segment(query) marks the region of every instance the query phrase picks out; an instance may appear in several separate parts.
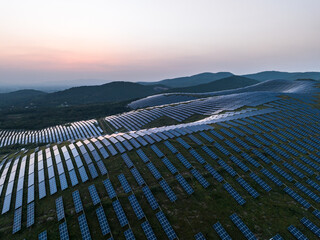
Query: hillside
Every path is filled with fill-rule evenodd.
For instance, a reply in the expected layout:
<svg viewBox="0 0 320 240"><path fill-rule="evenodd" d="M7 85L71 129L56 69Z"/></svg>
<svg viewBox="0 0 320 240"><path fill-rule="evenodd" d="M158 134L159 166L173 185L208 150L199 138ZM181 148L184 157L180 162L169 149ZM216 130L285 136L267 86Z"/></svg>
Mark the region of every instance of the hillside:
<svg viewBox="0 0 320 240"><path fill-rule="evenodd" d="M232 73L226 72L211 73L207 72L209 73L201 73L196 75L176 78L163 80L155 82L139 82L144 85L149 85L160 84L173 88L177 88L194 86L196 85L208 83L224 78L229 77L233 75Z"/></svg>
<svg viewBox="0 0 320 240"><path fill-rule="evenodd" d="M169 92L174 92L195 93L201 93L218 91L225 90L240 88L252 85L259 83L259 81L253 79L245 78L247 77L236 76L232 76L230 77L229 77L218 80L208 83L189 87L179 88L170 89Z"/></svg>
<svg viewBox="0 0 320 240"><path fill-rule="evenodd" d="M8 106L12 105L21 104L31 101L33 98L43 96L47 94L45 92L29 89L25 89L27 90L21 90L8 93L0 93L0 107Z"/></svg>
<svg viewBox="0 0 320 240"><path fill-rule="evenodd" d="M259 72L259 73L243 75L245 77L258 80L261 81L271 80L280 79L290 80L305 79L309 79L320 80L320 73L318 72L291 72L293 73L288 72L270 71L265 71L263 72Z"/></svg>

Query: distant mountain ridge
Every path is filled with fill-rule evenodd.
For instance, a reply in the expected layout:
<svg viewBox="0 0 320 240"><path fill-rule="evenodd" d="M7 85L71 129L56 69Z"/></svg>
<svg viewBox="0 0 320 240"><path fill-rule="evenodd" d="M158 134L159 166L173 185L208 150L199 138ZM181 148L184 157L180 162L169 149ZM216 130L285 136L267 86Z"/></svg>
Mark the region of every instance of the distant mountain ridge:
<svg viewBox="0 0 320 240"><path fill-rule="evenodd" d="M203 84L201 84L194 86L182 88L174 88L169 90L169 92L174 92L193 93L197 93L212 92L225 90L241 88L259 83L259 81L257 80L252 79L240 76L236 76L234 75L232 76L213 81L209 83Z"/></svg>
<svg viewBox="0 0 320 240"><path fill-rule="evenodd" d="M262 72L251 74L242 75L242 76L254 79L261 81L272 80L281 79L288 80L307 79L320 80L320 72L290 72L270 71L265 71L263 72Z"/></svg>
<svg viewBox="0 0 320 240"><path fill-rule="evenodd" d="M171 79L167 79L159 81L153 82L139 82L140 84L147 85L160 84L173 88L187 87L194 86L202 84L210 83L211 82L232 76L233 76L233 74L229 72L222 72L214 73L204 72L206 73L202 73L190 76L184 77L180 77Z"/></svg>

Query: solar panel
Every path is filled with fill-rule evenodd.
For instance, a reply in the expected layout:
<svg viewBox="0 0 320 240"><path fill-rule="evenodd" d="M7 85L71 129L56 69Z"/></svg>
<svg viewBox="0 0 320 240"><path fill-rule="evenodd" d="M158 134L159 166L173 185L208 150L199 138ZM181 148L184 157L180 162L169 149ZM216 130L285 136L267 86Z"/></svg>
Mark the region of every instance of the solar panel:
<svg viewBox="0 0 320 240"><path fill-rule="evenodd" d="M47 231L46 230L44 231L39 234L38 235L38 240L47 240Z"/></svg>
<svg viewBox="0 0 320 240"><path fill-rule="evenodd" d="M69 240L69 236L67 227L67 223L65 222L61 223L59 226L59 230L60 240Z"/></svg>
<svg viewBox="0 0 320 240"><path fill-rule="evenodd" d="M140 205L135 196L135 195L131 194L128 198L131 205L134 211L134 212L139 220L143 218L145 215Z"/></svg>
<svg viewBox="0 0 320 240"><path fill-rule="evenodd" d="M142 223L141 226L147 239L148 240L155 240L157 239L148 221L146 221Z"/></svg>
<svg viewBox="0 0 320 240"><path fill-rule="evenodd" d="M104 210L102 206L101 206L96 209L96 214L99 222L100 228L102 232L102 235L105 236L107 234L111 232L106 216Z"/></svg>
<svg viewBox="0 0 320 240"><path fill-rule="evenodd" d="M176 140L186 149L190 149L192 147L187 143L181 138L177 138Z"/></svg>
<svg viewBox="0 0 320 240"><path fill-rule="evenodd" d="M162 161L168 169L173 175L178 172L177 170L168 158L164 157L165 158L161 159Z"/></svg>
<svg viewBox="0 0 320 240"><path fill-rule="evenodd" d="M214 229L222 240L231 240L231 238L224 228L223 227L220 222L218 222L214 224L213 227Z"/></svg>
<svg viewBox="0 0 320 240"><path fill-rule="evenodd" d="M110 199L114 199L112 198L116 197L116 193L114 189L110 180L111 179L105 179L103 182L105 188L108 194Z"/></svg>
<svg viewBox="0 0 320 240"><path fill-rule="evenodd" d="M99 169L101 174L104 175L106 175L108 172L103 162L100 160L101 161L97 161L97 165Z"/></svg>
<svg viewBox="0 0 320 240"><path fill-rule="evenodd" d="M233 177L237 175L237 174L233 169L232 167L231 167L225 162L221 159L219 161L218 159L218 164L224 168L232 177L233 175Z"/></svg>
<svg viewBox="0 0 320 240"><path fill-rule="evenodd" d="M268 169L263 168L262 170L261 168L261 172L266 176L278 186L282 186L283 185L282 181L281 181L267 170Z"/></svg>
<svg viewBox="0 0 320 240"><path fill-rule="evenodd" d="M206 240L206 239L202 233L200 232L195 235L194 236L195 239L198 240Z"/></svg>
<svg viewBox="0 0 320 240"><path fill-rule="evenodd" d="M94 185L95 184L91 185L88 188L93 204L94 205L98 205L96 204L100 203L100 198Z"/></svg>
<svg viewBox="0 0 320 240"><path fill-rule="evenodd" d="M243 205L246 202L241 196L229 183L225 183L223 186L233 198L237 201L239 205Z"/></svg>
<svg viewBox="0 0 320 240"><path fill-rule="evenodd" d="M224 180L222 176L209 164L207 164L204 166L209 173L219 182L222 182Z"/></svg>
<svg viewBox="0 0 320 240"><path fill-rule="evenodd" d="M300 183L298 181L297 183L296 181L295 186L307 195L312 199L318 203L320 202L320 197L316 194L314 193L306 187Z"/></svg>
<svg viewBox="0 0 320 240"><path fill-rule="evenodd" d="M189 150L190 154L201 164L205 164L206 162L202 157L202 155L201 157L199 153L197 153L194 149L190 149L192 150Z"/></svg>
<svg viewBox="0 0 320 240"><path fill-rule="evenodd" d="M82 237L83 240L91 240L91 237L89 229L86 218L84 214L82 214L78 217L79 227L80 225L80 230Z"/></svg>
<svg viewBox="0 0 320 240"><path fill-rule="evenodd" d="M22 214L22 208L21 207L17 209L16 209L14 213L13 231L12 232L13 234L21 230L21 226Z"/></svg>
<svg viewBox="0 0 320 240"><path fill-rule="evenodd" d="M72 186L74 186L78 184L78 180L74 169L69 172L69 173Z"/></svg>
<svg viewBox="0 0 320 240"><path fill-rule="evenodd" d="M152 209L155 210L158 208L159 208L159 206L154 196L148 186L144 186L142 189L143 192Z"/></svg>
<svg viewBox="0 0 320 240"><path fill-rule="evenodd" d="M125 235L126 240L135 240L134 234L133 233L131 229L126 230L124 233L124 237Z"/></svg>
<svg viewBox="0 0 320 240"><path fill-rule="evenodd" d="M171 225L166 217L162 211L161 211L157 213L156 212L156 216L161 225L167 236L170 240L172 240L177 238L177 236Z"/></svg>
<svg viewBox="0 0 320 240"><path fill-rule="evenodd" d="M190 171L192 174L203 187L206 188L210 186L209 182L195 169L193 169Z"/></svg>
<svg viewBox="0 0 320 240"><path fill-rule="evenodd" d="M308 240L308 238L298 229L296 227L292 225L291 224L288 228L288 230L296 239L301 240Z"/></svg>
<svg viewBox="0 0 320 240"><path fill-rule="evenodd" d="M56 206L57 217L58 221L59 221L65 218L65 214L64 209L62 196L61 196L55 200Z"/></svg>
<svg viewBox="0 0 320 240"><path fill-rule="evenodd" d="M89 163L91 164L88 164L89 171L91 175L91 176L94 180L97 176L98 178L98 174L96 169L93 163Z"/></svg>
<svg viewBox="0 0 320 240"><path fill-rule="evenodd" d="M22 189L18 191L17 190L16 196L15 209L16 209L22 206L23 194L23 189Z"/></svg>
<svg viewBox="0 0 320 240"><path fill-rule="evenodd" d="M121 205L119 201L120 200L115 200L117 201L112 202L112 204L118 219L120 223L121 227L123 227L128 224L128 221L124 211L123 210Z"/></svg>
<svg viewBox="0 0 320 240"><path fill-rule="evenodd" d="M160 158L164 157L164 155L159 149L156 145L152 145L150 146L152 150L156 153L156 155Z"/></svg>
<svg viewBox="0 0 320 240"><path fill-rule="evenodd" d="M73 200L75 207L76 213L78 213L82 211L83 211L83 207L80 195L78 190L74 191L72 194Z"/></svg>
<svg viewBox="0 0 320 240"><path fill-rule="evenodd" d="M121 155L122 158L129 169L133 167L134 167L134 165L129 157L126 153L125 153Z"/></svg>
<svg viewBox="0 0 320 240"><path fill-rule="evenodd" d="M139 185L140 186L144 184L145 182L139 172L136 168L133 168L130 170L135 179Z"/></svg>
<svg viewBox="0 0 320 240"><path fill-rule="evenodd" d="M143 151L142 149L139 149L136 151L139 156L143 161L145 163L146 163L150 160L149 159Z"/></svg>
<svg viewBox="0 0 320 240"><path fill-rule="evenodd" d="M152 162L148 162L150 163L147 163L147 166L152 174L155 178L157 180L158 180L163 177L161 175L160 173L157 169Z"/></svg>
<svg viewBox="0 0 320 240"><path fill-rule="evenodd" d="M308 202L295 192L290 188L289 187L285 187L283 190L290 196L304 207L308 209L309 208L311 207L310 203Z"/></svg>
<svg viewBox="0 0 320 240"><path fill-rule="evenodd" d="M41 199L45 197L46 195L45 181L43 181L39 183L39 199Z"/></svg>
<svg viewBox="0 0 320 240"><path fill-rule="evenodd" d="M178 153L178 151L169 141L165 141L164 143L167 148L174 154Z"/></svg>
<svg viewBox="0 0 320 240"><path fill-rule="evenodd" d="M179 152L176 156L183 165L188 169L192 168L192 166L188 160L180 153Z"/></svg>
<svg viewBox="0 0 320 240"><path fill-rule="evenodd" d="M315 224L305 217L303 217L300 221L301 223L311 231L319 238L320 238L320 228L315 225Z"/></svg>
<svg viewBox="0 0 320 240"><path fill-rule="evenodd" d="M191 195L194 191L193 189L183 177L183 176L179 174L175 176L177 177L176 178L182 187L187 193L187 194Z"/></svg>
<svg viewBox="0 0 320 240"><path fill-rule="evenodd" d="M49 182L50 191L50 195L52 195L57 192L57 190L56 181L54 177L50 179Z"/></svg>
<svg viewBox="0 0 320 240"><path fill-rule="evenodd" d="M239 177L238 179L237 177L237 181L252 197L257 198L259 195L259 193L246 182L243 178Z"/></svg>
<svg viewBox="0 0 320 240"><path fill-rule="evenodd" d="M243 234L248 240L252 240L256 239L256 238L252 232L250 230L243 222L240 218L236 213L235 213L230 216L230 218L231 220Z"/></svg>
<svg viewBox="0 0 320 240"><path fill-rule="evenodd" d="M68 188L68 186L65 174L64 172L63 174L59 175L60 182L61 190L66 190L64 189Z"/></svg>
<svg viewBox="0 0 320 240"><path fill-rule="evenodd" d="M165 192L170 201L173 202L177 200L177 197L170 187L164 179L159 182L159 183L162 188Z"/></svg>
<svg viewBox="0 0 320 240"><path fill-rule="evenodd" d="M89 179L84 166L82 166L79 168L79 172L82 182L85 182L89 180L87 179Z"/></svg>
<svg viewBox="0 0 320 240"><path fill-rule="evenodd" d="M29 203L33 201L34 201L34 185L33 185L29 187L28 188L28 194L27 192L28 196L27 199L27 203Z"/></svg>
<svg viewBox="0 0 320 240"><path fill-rule="evenodd" d="M34 212L35 214L34 206L34 202L33 202L27 205L27 227L29 227L33 225L34 223Z"/></svg>
<svg viewBox="0 0 320 240"><path fill-rule="evenodd" d="M272 188L264 181L257 175L253 172L252 172L249 174L251 178L261 186L264 190L268 192L272 190Z"/></svg>
<svg viewBox="0 0 320 240"><path fill-rule="evenodd" d="M233 162L241 169L245 172L248 172L249 170L249 168L240 160L234 156L232 156L231 155L230 160Z"/></svg>
<svg viewBox="0 0 320 240"><path fill-rule="evenodd" d="M127 193L128 193L132 191L132 190L129 184L124 175L125 174L121 174L117 176L119 177L118 178L126 194Z"/></svg>

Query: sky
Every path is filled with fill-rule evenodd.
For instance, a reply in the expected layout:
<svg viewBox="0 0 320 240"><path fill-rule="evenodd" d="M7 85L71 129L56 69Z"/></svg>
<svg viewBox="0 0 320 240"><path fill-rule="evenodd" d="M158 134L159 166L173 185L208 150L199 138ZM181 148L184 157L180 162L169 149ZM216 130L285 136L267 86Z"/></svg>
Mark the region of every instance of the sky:
<svg viewBox="0 0 320 240"><path fill-rule="evenodd" d="M122 80L127 81L153 81L196 74L202 72L211 72L228 71L238 74L250 73L268 70L293 71L320 71L320 0L135 0L57 0L53 1L45 0L0 0L0 85L37 85L91 83Z"/></svg>

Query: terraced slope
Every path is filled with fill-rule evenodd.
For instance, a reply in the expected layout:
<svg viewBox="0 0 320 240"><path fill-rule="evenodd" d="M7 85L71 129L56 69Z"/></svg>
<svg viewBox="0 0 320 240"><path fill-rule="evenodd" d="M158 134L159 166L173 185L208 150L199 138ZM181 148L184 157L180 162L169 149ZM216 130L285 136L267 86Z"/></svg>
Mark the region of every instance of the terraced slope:
<svg viewBox="0 0 320 240"><path fill-rule="evenodd" d="M156 128L148 128L43 146L36 149L30 149L0 157L0 239L173 239L304 239L315 239L319 238L320 212L320 112L314 94L318 90L314 89L309 94L259 92L217 97L222 99L220 111L209 105L206 110L210 113L201 120ZM127 121L140 119L136 117L127 117ZM222 109L223 101L229 110ZM171 115L179 115L178 110Z"/></svg>

